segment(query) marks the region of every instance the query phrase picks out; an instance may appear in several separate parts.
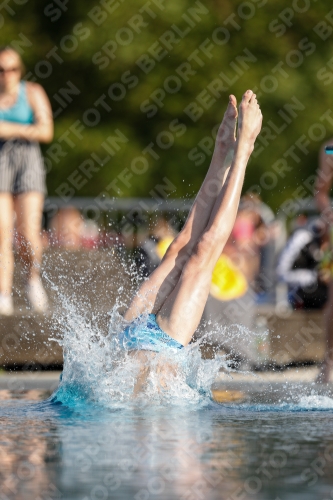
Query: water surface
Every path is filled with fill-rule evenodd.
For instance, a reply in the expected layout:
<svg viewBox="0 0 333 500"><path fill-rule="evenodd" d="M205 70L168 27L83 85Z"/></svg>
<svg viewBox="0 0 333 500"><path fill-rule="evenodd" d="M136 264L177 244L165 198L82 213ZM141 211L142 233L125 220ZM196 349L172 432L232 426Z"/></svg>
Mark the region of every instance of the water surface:
<svg viewBox="0 0 333 500"><path fill-rule="evenodd" d="M239 403L219 404L209 401L199 407L186 405L143 405L119 408L107 408L94 404L82 404L75 408L69 408L50 399L38 402L21 398L43 398L46 394L35 392L18 396L8 393L1 403L0 417L1 489L2 498L29 500L61 498L66 499L200 499L319 499L333 499L333 421L332 400L323 396L311 396L301 404L266 404Z"/></svg>
<svg viewBox="0 0 333 500"><path fill-rule="evenodd" d="M162 500L236 500L253 499L282 500L333 499L333 396L329 389L318 389L314 384L265 384L256 376L237 386L226 374L219 387L222 395L219 405L212 398L211 388L222 370L228 371L227 360L220 355L211 360L202 360L199 341L176 353L146 356L124 352L119 345L117 335L124 325L117 306L112 309L107 331L103 331L97 313L80 300L79 290L74 299L59 294L59 310L54 316L54 324L61 327L62 335L55 334L55 340L64 348L64 369L59 387L52 395L39 391L0 391L0 475L1 481L0 500L50 500L59 498L71 500L103 500L107 499ZM239 341L246 342L246 331L238 330Z"/></svg>

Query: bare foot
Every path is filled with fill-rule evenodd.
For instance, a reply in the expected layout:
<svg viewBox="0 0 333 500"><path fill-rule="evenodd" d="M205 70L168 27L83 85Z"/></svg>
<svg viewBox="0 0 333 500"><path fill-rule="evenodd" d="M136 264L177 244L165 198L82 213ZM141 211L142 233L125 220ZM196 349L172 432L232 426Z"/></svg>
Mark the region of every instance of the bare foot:
<svg viewBox="0 0 333 500"><path fill-rule="evenodd" d="M262 121L262 114L259 105L257 101L256 96L251 90L247 90L243 96L242 100L239 107L238 134L237 138L244 146L248 146L253 149L255 140L261 129Z"/></svg>
<svg viewBox="0 0 333 500"><path fill-rule="evenodd" d="M225 147L230 148L235 144L236 138L236 125L238 113L237 106L237 101L235 95L229 95L229 103L225 112L223 119L219 128L218 133L216 139L216 147Z"/></svg>

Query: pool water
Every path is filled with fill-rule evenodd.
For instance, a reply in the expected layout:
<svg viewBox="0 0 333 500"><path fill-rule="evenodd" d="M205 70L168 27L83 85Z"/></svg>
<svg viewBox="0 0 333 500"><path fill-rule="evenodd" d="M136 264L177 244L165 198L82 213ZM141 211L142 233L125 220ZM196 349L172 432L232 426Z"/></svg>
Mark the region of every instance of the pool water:
<svg viewBox="0 0 333 500"><path fill-rule="evenodd" d="M264 403L264 393L261 403L253 402L248 391L247 402L217 403L209 399L199 405L142 404L107 408L97 404L83 402L70 408L39 391L16 394L0 390L1 402L0 417L1 499L30 500L45 499L132 499L137 500L160 499L271 499L333 499L333 399L328 396L309 396L300 403Z"/></svg>
<svg viewBox="0 0 333 500"><path fill-rule="evenodd" d="M269 383L258 377L248 377L242 383L231 378L226 360L218 354L214 359L201 359L200 343L209 341L209 336L176 353L127 353L120 348L116 337L124 326L117 305L111 310L108 331L103 331L97 314L85 304L60 296L59 309L54 316L54 323L61 326L62 335L54 338L64 348L64 368L59 385L53 394L38 390L20 391L0 390L0 421L0 500L51 500L60 498L67 500L128 500L236 500L259 499L280 500L333 499L333 394L330 387L319 388L312 384ZM239 330L239 341L246 342L246 331Z"/></svg>

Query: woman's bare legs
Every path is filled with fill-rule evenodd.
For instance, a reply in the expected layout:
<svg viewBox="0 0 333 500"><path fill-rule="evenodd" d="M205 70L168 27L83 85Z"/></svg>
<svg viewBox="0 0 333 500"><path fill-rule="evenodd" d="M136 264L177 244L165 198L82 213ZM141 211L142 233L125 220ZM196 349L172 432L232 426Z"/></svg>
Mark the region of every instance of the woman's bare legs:
<svg viewBox="0 0 333 500"><path fill-rule="evenodd" d="M19 250L21 258L27 267L28 279L39 278L43 249L41 235L41 227L44 199L43 193L38 192L28 192L17 195L15 198L16 226L20 239L20 246Z"/></svg>
<svg viewBox="0 0 333 500"><path fill-rule="evenodd" d="M34 309L39 310L45 309L46 301L46 296L42 297L43 291L39 281L40 268L42 256L41 224L44 196L38 192L30 192L20 194L13 198L13 194L1 192L0 195L0 295L1 299L0 304L0 312L10 315L13 311L3 305L3 297L10 297L12 289L14 265L13 244L14 222L14 213L16 213L16 228L20 238L20 245L19 249L21 258L25 262L27 269L27 274L29 283L35 283L35 287L34 294L36 298L34 306ZM31 303L31 297L29 297Z"/></svg>
<svg viewBox="0 0 333 500"><path fill-rule="evenodd" d="M199 323L208 297L213 270L233 227L238 208L246 167L254 146L255 140L261 129L262 117L260 109L255 96L252 91L247 91L244 95L240 107L238 133L233 161L225 183L213 207L207 226L203 231L191 255L185 265L177 285L164 302L157 315L157 321L162 330L185 346L191 339L193 334Z"/></svg>
<svg viewBox="0 0 333 500"><path fill-rule="evenodd" d="M46 312L48 305L46 293L40 280L40 270L41 266L43 249L41 235L41 228L44 198L42 193L33 191L20 194L15 197L15 208L17 219L17 229L20 239L20 245L19 249L21 258L26 265L27 277L28 281L27 286L27 294L32 308L37 312Z"/></svg>
<svg viewBox="0 0 333 500"><path fill-rule="evenodd" d="M14 206L12 193L2 192L0 194L0 295L10 296L12 291L14 265L13 244L14 220Z"/></svg>
<svg viewBox="0 0 333 500"><path fill-rule="evenodd" d="M167 297L176 286L184 266L209 220L210 215L215 203L229 172L230 164L227 157L233 152L236 143L235 134L237 115L236 98L231 94L227 109L217 135L215 148L209 169L192 207L183 229L170 246L160 265L141 286L125 315L126 320L131 321L141 314L148 311L158 311Z"/></svg>

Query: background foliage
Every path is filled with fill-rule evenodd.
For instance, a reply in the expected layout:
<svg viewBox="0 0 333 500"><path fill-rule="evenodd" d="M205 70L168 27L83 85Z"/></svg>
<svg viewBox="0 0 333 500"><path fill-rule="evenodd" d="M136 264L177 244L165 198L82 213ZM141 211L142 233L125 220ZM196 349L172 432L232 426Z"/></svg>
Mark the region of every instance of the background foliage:
<svg viewBox="0 0 333 500"><path fill-rule="evenodd" d="M57 194L57 189L80 164L94 152L103 156L102 142L118 128L129 141L74 194L97 196L152 141L176 118L186 126L186 134L174 134L174 144L168 149L155 148L159 156L157 160L148 155L149 167L143 175L137 175L128 183L118 182L122 196L146 196L164 176L175 186L172 197L190 196L198 189L209 163L209 154L202 154L195 163L188 155L203 137L209 136L221 118L230 92L239 98L247 88L257 88L265 125L271 130L271 137L259 143L256 157L251 160L246 179L245 190L255 185L261 187L261 196L276 212L285 199L292 196L296 188L316 171L319 146L332 135L333 126L319 118L332 107L332 41L333 16L327 3L309 0L286 2L206 0L200 4L208 11L197 15L187 10L199 5L192 0L169 0L162 3L131 0L120 2L109 0L110 13L99 3L83 0L55 1L48 4L41 0L31 0L19 5L12 0L9 4L11 11L1 8L1 40L7 45L21 39L20 47L29 79L35 78L46 90L55 113L59 108L60 90L71 85L77 89L55 119L55 144L76 120L82 120L86 109L97 108L101 114L99 124L84 128L82 141L70 134L73 144L62 142L64 154L55 161L50 157L48 146L43 148L47 160L49 194ZM176 93L166 93L163 105L150 119L139 108L157 88L163 88L165 81L197 48L204 64L200 66L193 58L191 64L195 73L186 81L182 80L181 89ZM174 24L183 31L189 26L188 18L192 28L147 75L135 62ZM235 80L195 123L183 110L222 72ZM220 27L228 30L230 38L226 44L214 44L207 57L198 47ZM130 89L126 82L126 95L117 101L108 96L109 86L126 78L137 77L137 84ZM292 146L297 157L288 155L289 171L279 176L271 167ZM309 130L314 123L325 124L324 138L319 134L320 128L314 128L305 153L295 146L295 141L304 134L309 138ZM114 59L108 58L97 64L93 62L107 56L101 47L118 37L123 43L118 45ZM288 116L288 124L279 111L296 97L304 109L293 112L298 116ZM127 22L143 8L142 16L146 26L137 34ZM105 20L98 25L90 13L94 8L105 14ZM242 63L236 58L246 52L254 56L255 61ZM104 94L108 110L93 104ZM277 127L285 127L281 133L273 133L271 122ZM49 66L37 65L46 60L53 65L48 75ZM54 49L58 56L46 57ZM148 13L148 4L155 17ZM271 171L271 177L261 177ZM110 195L116 195L115 191L109 190Z"/></svg>

